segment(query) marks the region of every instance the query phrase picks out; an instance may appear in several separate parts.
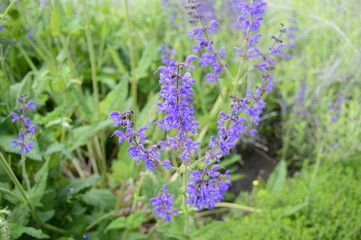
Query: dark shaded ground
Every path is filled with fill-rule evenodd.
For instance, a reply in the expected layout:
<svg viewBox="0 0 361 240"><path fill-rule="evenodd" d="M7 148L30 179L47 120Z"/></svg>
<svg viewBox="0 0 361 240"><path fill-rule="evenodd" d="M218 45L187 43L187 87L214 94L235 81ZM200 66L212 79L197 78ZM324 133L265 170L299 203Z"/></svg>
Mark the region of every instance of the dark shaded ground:
<svg viewBox="0 0 361 240"><path fill-rule="evenodd" d="M238 171L236 172L245 176L242 179L232 182L232 186L231 191L237 196L241 191L245 191L249 192L252 190L253 186L252 182L257 179L261 179L264 181L266 181L276 165L277 165L277 160L270 157L268 153L258 148L254 147L249 147L246 149L242 149L239 147L238 151L242 157L242 161L237 164Z"/></svg>

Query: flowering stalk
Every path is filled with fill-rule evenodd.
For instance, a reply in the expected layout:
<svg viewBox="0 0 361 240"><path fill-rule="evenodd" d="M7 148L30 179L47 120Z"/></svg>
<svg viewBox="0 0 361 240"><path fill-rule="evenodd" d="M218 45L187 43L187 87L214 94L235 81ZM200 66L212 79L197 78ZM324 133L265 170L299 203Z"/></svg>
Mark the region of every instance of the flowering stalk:
<svg viewBox="0 0 361 240"><path fill-rule="evenodd" d="M18 100L21 105L21 109L18 109L20 116L16 113L12 113L8 116L13 118L10 120L13 122L17 122L17 121L21 123L21 130L18 134L18 140L11 140L12 146L14 148L20 147L19 152L21 155L21 159L20 164L22 165L22 169L23 177L26 183L27 189L30 189L30 182L26 171L25 154L30 152L33 147L34 143L32 137L26 137L29 135L34 135L38 127L32 124L30 118L26 117L26 112L30 109L35 110L34 101L26 101L27 94L23 94Z"/></svg>

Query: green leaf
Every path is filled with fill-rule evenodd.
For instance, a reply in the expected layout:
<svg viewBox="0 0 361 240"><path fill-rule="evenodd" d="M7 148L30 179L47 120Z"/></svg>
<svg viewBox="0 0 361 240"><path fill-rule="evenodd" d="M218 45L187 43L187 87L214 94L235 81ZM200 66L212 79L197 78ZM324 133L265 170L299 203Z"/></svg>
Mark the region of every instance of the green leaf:
<svg viewBox="0 0 361 240"><path fill-rule="evenodd" d="M89 139L99 131L104 129L107 127L112 125L112 121L110 120L106 120L92 125L82 126L74 129L73 132L73 137L72 141L69 141L69 147L68 145L69 151L72 151L79 147L84 145L89 142Z"/></svg>
<svg viewBox="0 0 361 240"><path fill-rule="evenodd" d="M102 210L109 210L115 207L116 201L114 194L108 189L94 189L94 188L84 194L83 197L84 202L85 202L96 207L97 207Z"/></svg>
<svg viewBox="0 0 361 240"><path fill-rule="evenodd" d="M111 222L106 229L106 231L107 231L115 229L125 229L127 226L127 221L125 217L120 217L116 219Z"/></svg>
<svg viewBox="0 0 361 240"><path fill-rule="evenodd" d="M11 223L10 226L10 234L12 238L16 239L20 237L25 233L37 239L42 239L49 238L49 236L44 233L39 229L34 229L36 228L24 226L17 223Z"/></svg>
<svg viewBox="0 0 361 240"><path fill-rule="evenodd" d="M286 181L287 177L287 169L286 162L283 160L281 160L273 172L270 176L266 186L266 189L272 193L277 193L282 188Z"/></svg>
<svg viewBox="0 0 361 240"><path fill-rule="evenodd" d="M147 213L143 212L138 212L133 214L132 214L126 218L124 217L120 217L114 220L110 223L106 229L106 231L114 229L128 229L130 230L139 228L139 227L143 222L145 218L147 215Z"/></svg>
<svg viewBox="0 0 361 240"><path fill-rule="evenodd" d="M137 212L133 214L132 214L129 216L127 218L128 225L126 226L130 229L137 229L142 224L144 220L147 215L147 213L143 212Z"/></svg>
<svg viewBox="0 0 361 240"><path fill-rule="evenodd" d="M128 94L128 75L124 75L121 80L116 86L106 97L100 104L100 108L101 112L108 116L112 111L123 111L124 109L125 104L124 104L127 98Z"/></svg>
<svg viewBox="0 0 361 240"><path fill-rule="evenodd" d="M142 56L136 69L136 75L138 79L143 77L147 76L147 73L148 69L153 62L159 51L159 46L156 45L158 45L155 41L151 41L146 47L146 48L143 52Z"/></svg>
<svg viewBox="0 0 361 240"><path fill-rule="evenodd" d="M125 67L115 50L109 45L108 47L108 51L115 65L116 65L118 69L121 74L125 74L127 71Z"/></svg>
<svg viewBox="0 0 361 240"><path fill-rule="evenodd" d="M30 192L30 196L29 199L31 203L32 203L34 207L42 206L41 202L41 198L43 197L46 187L47 179L49 170L48 169L48 161L46 161L38 172L36 173L35 178L35 184L32 188Z"/></svg>
<svg viewBox="0 0 361 240"><path fill-rule="evenodd" d="M306 202L305 202L295 205L285 207L282 209L281 216L288 216L292 215L301 210L309 204Z"/></svg>
<svg viewBox="0 0 361 240"><path fill-rule="evenodd" d="M50 29L53 36L59 36L60 34L60 15L58 10L57 9L53 9L53 11L51 15L50 24Z"/></svg>
<svg viewBox="0 0 361 240"><path fill-rule="evenodd" d="M66 189L71 189L73 190L69 193L73 195L81 191L86 188L90 187L96 184L96 183L100 178L100 176L96 174L94 174L89 177L85 179L72 179L70 183L66 187Z"/></svg>

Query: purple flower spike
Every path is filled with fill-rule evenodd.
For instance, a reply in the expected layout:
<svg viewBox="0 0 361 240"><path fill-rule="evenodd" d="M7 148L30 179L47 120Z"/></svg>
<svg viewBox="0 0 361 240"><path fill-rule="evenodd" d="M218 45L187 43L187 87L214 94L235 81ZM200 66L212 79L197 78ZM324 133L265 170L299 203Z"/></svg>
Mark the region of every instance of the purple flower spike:
<svg viewBox="0 0 361 240"><path fill-rule="evenodd" d="M150 199L151 203L155 207L154 212L161 218L165 220L163 221L170 221L171 214L172 215L178 215L178 209L174 208L172 208L174 204L173 202L174 198L173 194L167 193L169 191L166 189L167 185L163 185L165 186L161 189L159 194L155 197Z"/></svg>
<svg viewBox="0 0 361 240"><path fill-rule="evenodd" d="M25 115L28 110L31 109L35 110L35 102L33 101L26 101L27 94L23 94L18 100L22 107L17 111L21 114L19 115L16 113L12 113L8 116L13 118L10 120L13 122L17 122L17 121L21 123L21 129L22 129L18 134L18 138L17 140L13 140L11 141L13 149L14 148L20 147L19 152L20 153L29 153L33 147L33 139L27 135L31 134L35 134L38 128L37 126L32 124L30 118Z"/></svg>
<svg viewBox="0 0 361 240"><path fill-rule="evenodd" d="M186 203L191 204L198 209L208 208L213 209L216 203L223 201L223 194L229 189L231 182L228 180L222 180L225 178L229 178L229 170L224 174L215 171L221 167L219 165L215 165L211 168L200 169L195 171L191 171L192 176L189 180L191 183L187 185L188 189L187 188L188 197Z"/></svg>

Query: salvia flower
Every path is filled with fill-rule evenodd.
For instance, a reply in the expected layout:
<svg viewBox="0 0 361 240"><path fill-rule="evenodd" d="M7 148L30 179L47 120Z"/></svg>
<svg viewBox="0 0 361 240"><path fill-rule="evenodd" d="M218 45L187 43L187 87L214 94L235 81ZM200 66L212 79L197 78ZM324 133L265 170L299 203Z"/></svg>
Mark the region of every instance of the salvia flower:
<svg viewBox="0 0 361 240"><path fill-rule="evenodd" d="M209 168L201 169L193 171L191 170L192 177L189 178L190 184L187 185L188 189L187 190L188 197L186 201L187 204L192 204L195 208L200 209L206 208L213 209L216 203L220 202L224 199L223 194L229 189L231 182L228 180L224 180L224 178L229 178L229 171L226 171L225 174L222 174L216 170L222 167L216 164Z"/></svg>
<svg viewBox="0 0 361 240"><path fill-rule="evenodd" d="M178 209L174 208L173 207L174 196L168 192L167 188L166 190L167 185L163 185L165 186L161 189L159 194L155 197L150 199L150 200L152 204L155 208L154 212L161 218L165 221L170 221L171 214L172 215L178 215Z"/></svg>
<svg viewBox="0 0 361 240"><path fill-rule="evenodd" d="M217 32L219 28L219 24L215 18L211 19L208 24L208 19L204 17L201 9L207 5L206 1L201 1L191 0L187 7L190 9L191 23L196 23L200 22L200 26L194 28L186 32L189 36L190 39L196 40L197 44L191 47L196 54L201 51L205 52L200 56L200 58L198 62L201 66L203 68L210 66L212 70L212 72L205 75L205 79L212 83L216 82L219 77L224 66L220 59L222 57L226 56L224 47L221 47L217 53L213 46L214 42L210 40L209 35L213 32Z"/></svg>
<svg viewBox="0 0 361 240"><path fill-rule="evenodd" d="M21 105L21 109L18 109L19 114L15 113L15 112L10 114L9 117L12 117L11 121L14 122L20 122L21 124L21 130L18 134L18 139L16 140L11 140L12 146L13 148L17 148L20 147L19 149L19 153L29 153L34 147L33 139L31 136L35 134L38 128L37 126L32 124L30 117L26 117L26 112L30 109L35 110L35 102L33 101L28 101L24 99L27 97L27 94L23 94L18 100L18 101Z"/></svg>
<svg viewBox="0 0 361 240"><path fill-rule="evenodd" d="M199 151L196 147L199 143L190 139L190 135L194 134L198 131L195 127L199 124L195 119L193 104L190 103L194 100L191 96L193 93L192 85L195 81L189 72L184 73L180 73L181 70L188 68L192 70L196 67L190 64L197 56L192 55L187 58L185 62L176 64L172 63L168 67L162 66L157 69L161 72L159 82L162 83L160 96L165 100L156 104L159 106L158 112L162 112L166 115L161 119L157 120L158 127L168 132L173 129L177 130L177 134L174 138L169 136L167 137L167 141L162 141L159 143L161 151L167 147L172 148L176 147L182 151L181 158L184 161L188 161L192 153Z"/></svg>
<svg viewBox="0 0 361 240"><path fill-rule="evenodd" d="M130 157L134 157L137 164L141 161L140 160L144 161L145 167L152 171L153 171L155 167L162 164L159 159L158 159L160 155L158 147L154 144L150 149L146 149L145 145L147 136L144 132L148 127L140 127L137 132L133 130L134 122L129 119L130 115L135 113L132 111L127 111L123 113L115 112L115 111L110 114L110 119L114 122L114 126L117 127L119 126L125 129L125 131L117 130L112 134L118 136L118 142L121 143L124 141L131 143L131 145L128 150Z"/></svg>

